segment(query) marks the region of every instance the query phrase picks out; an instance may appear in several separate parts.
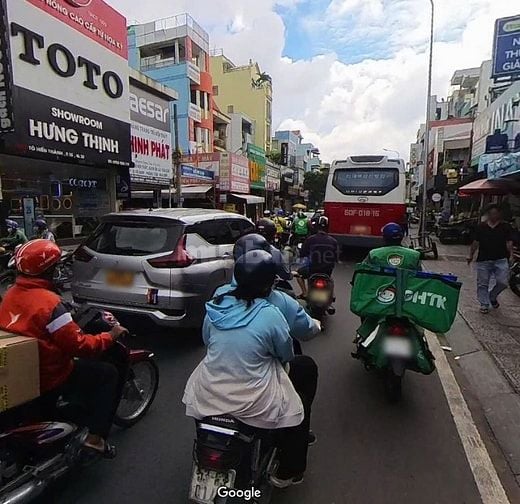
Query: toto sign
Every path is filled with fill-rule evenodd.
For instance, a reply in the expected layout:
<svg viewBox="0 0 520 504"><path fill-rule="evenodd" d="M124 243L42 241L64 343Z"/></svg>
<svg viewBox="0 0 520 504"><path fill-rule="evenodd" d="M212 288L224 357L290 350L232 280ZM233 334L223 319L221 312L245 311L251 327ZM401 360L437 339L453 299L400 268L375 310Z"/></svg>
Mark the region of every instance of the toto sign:
<svg viewBox="0 0 520 504"><path fill-rule="evenodd" d="M66 0L66 2L75 7L85 7L89 6L92 2L92 0Z"/></svg>
<svg viewBox="0 0 520 504"><path fill-rule="evenodd" d="M125 18L102 0L0 0L7 5L9 48L12 70L14 115L14 133L5 134L2 150L10 154L81 164L100 166L129 167L131 163L128 67ZM85 11L68 8L69 3L75 7L89 7Z"/></svg>

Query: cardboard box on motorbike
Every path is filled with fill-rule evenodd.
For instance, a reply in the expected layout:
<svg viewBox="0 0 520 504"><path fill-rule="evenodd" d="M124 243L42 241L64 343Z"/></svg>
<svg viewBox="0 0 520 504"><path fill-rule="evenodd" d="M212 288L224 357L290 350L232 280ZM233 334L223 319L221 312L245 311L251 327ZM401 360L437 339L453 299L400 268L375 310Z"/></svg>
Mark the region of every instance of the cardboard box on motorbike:
<svg viewBox="0 0 520 504"><path fill-rule="evenodd" d="M373 266L362 263L357 265L354 276L351 300L351 311L360 316L380 318L391 317L403 317L426 329L436 332L447 332L451 327L456 316L461 285L453 276L433 273L392 268Z"/></svg>
<svg viewBox="0 0 520 504"><path fill-rule="evenodd" d="M17 406L36 398L40 395L39 370L39 357L37 340L0 331L0 412Z"/></svg>

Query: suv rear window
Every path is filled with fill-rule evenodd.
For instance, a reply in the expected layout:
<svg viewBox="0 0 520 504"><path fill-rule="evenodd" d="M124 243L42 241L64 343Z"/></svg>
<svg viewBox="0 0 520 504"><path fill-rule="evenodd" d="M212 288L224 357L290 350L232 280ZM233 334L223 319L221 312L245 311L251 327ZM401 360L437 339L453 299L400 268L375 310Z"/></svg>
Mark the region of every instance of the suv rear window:
<svg viewBox="0 0 520 504"><path fill-rule="evenodd" d="M87 241L85 245L94 251L105 254L128 256L145 256L174 250L183 230L183 225L151 221L145 222L107 222L102 224Z"/></svg>

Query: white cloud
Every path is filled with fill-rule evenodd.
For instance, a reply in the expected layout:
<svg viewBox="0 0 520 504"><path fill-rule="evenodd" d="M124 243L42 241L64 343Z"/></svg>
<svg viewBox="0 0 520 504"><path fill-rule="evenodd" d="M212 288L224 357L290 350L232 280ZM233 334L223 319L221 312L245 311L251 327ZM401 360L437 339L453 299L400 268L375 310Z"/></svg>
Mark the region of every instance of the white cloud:
<svg viewBox="0 0 520 504"><path fill-rule="evenodd" d="M328 160L351 153L374 153L384 148L397 149L405 156L423 117L426 104L427 44L429 29L429 0L395 0L389 3L378 0L332 0L322 20L302 20L313 29L309 35L318 37L330 47L322 55L306 60L294 60L282 56L285 42L285 28L282 18L275 11L276 6L292 7L296 16L299 0L222 0L213 3L201 0L150 0L144 3L121 0L107 0L132 20L145 21L156 18L177 14L187 11L210 32L212 47L224 49L226 55L240 65L251 58L258 61L262 69L272 75L274 86L274 121L276 127L301 129L306 139L316 144ZM490 57L494 18L517 13L510 0L436 0L436 40L434 56L434 92L442 96L446 95L451 75L455 69L480 65L482 60ZM344 64L333 51L345 42L357 47L371 44L374 39L390 55L384 59L366 59L354 64Z"/></svg>

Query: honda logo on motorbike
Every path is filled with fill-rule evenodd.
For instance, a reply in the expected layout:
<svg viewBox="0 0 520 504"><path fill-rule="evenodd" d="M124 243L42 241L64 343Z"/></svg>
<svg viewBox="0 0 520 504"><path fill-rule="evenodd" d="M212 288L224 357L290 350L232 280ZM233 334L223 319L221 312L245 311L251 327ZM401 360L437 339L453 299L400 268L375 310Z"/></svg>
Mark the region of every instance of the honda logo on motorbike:
<svg viewBox="0 0 520 504"><path fill-rule="evenodd" d="M74 7L85 7L89 6L92 2L92 0L66 0L66 2Z"/></svg>

